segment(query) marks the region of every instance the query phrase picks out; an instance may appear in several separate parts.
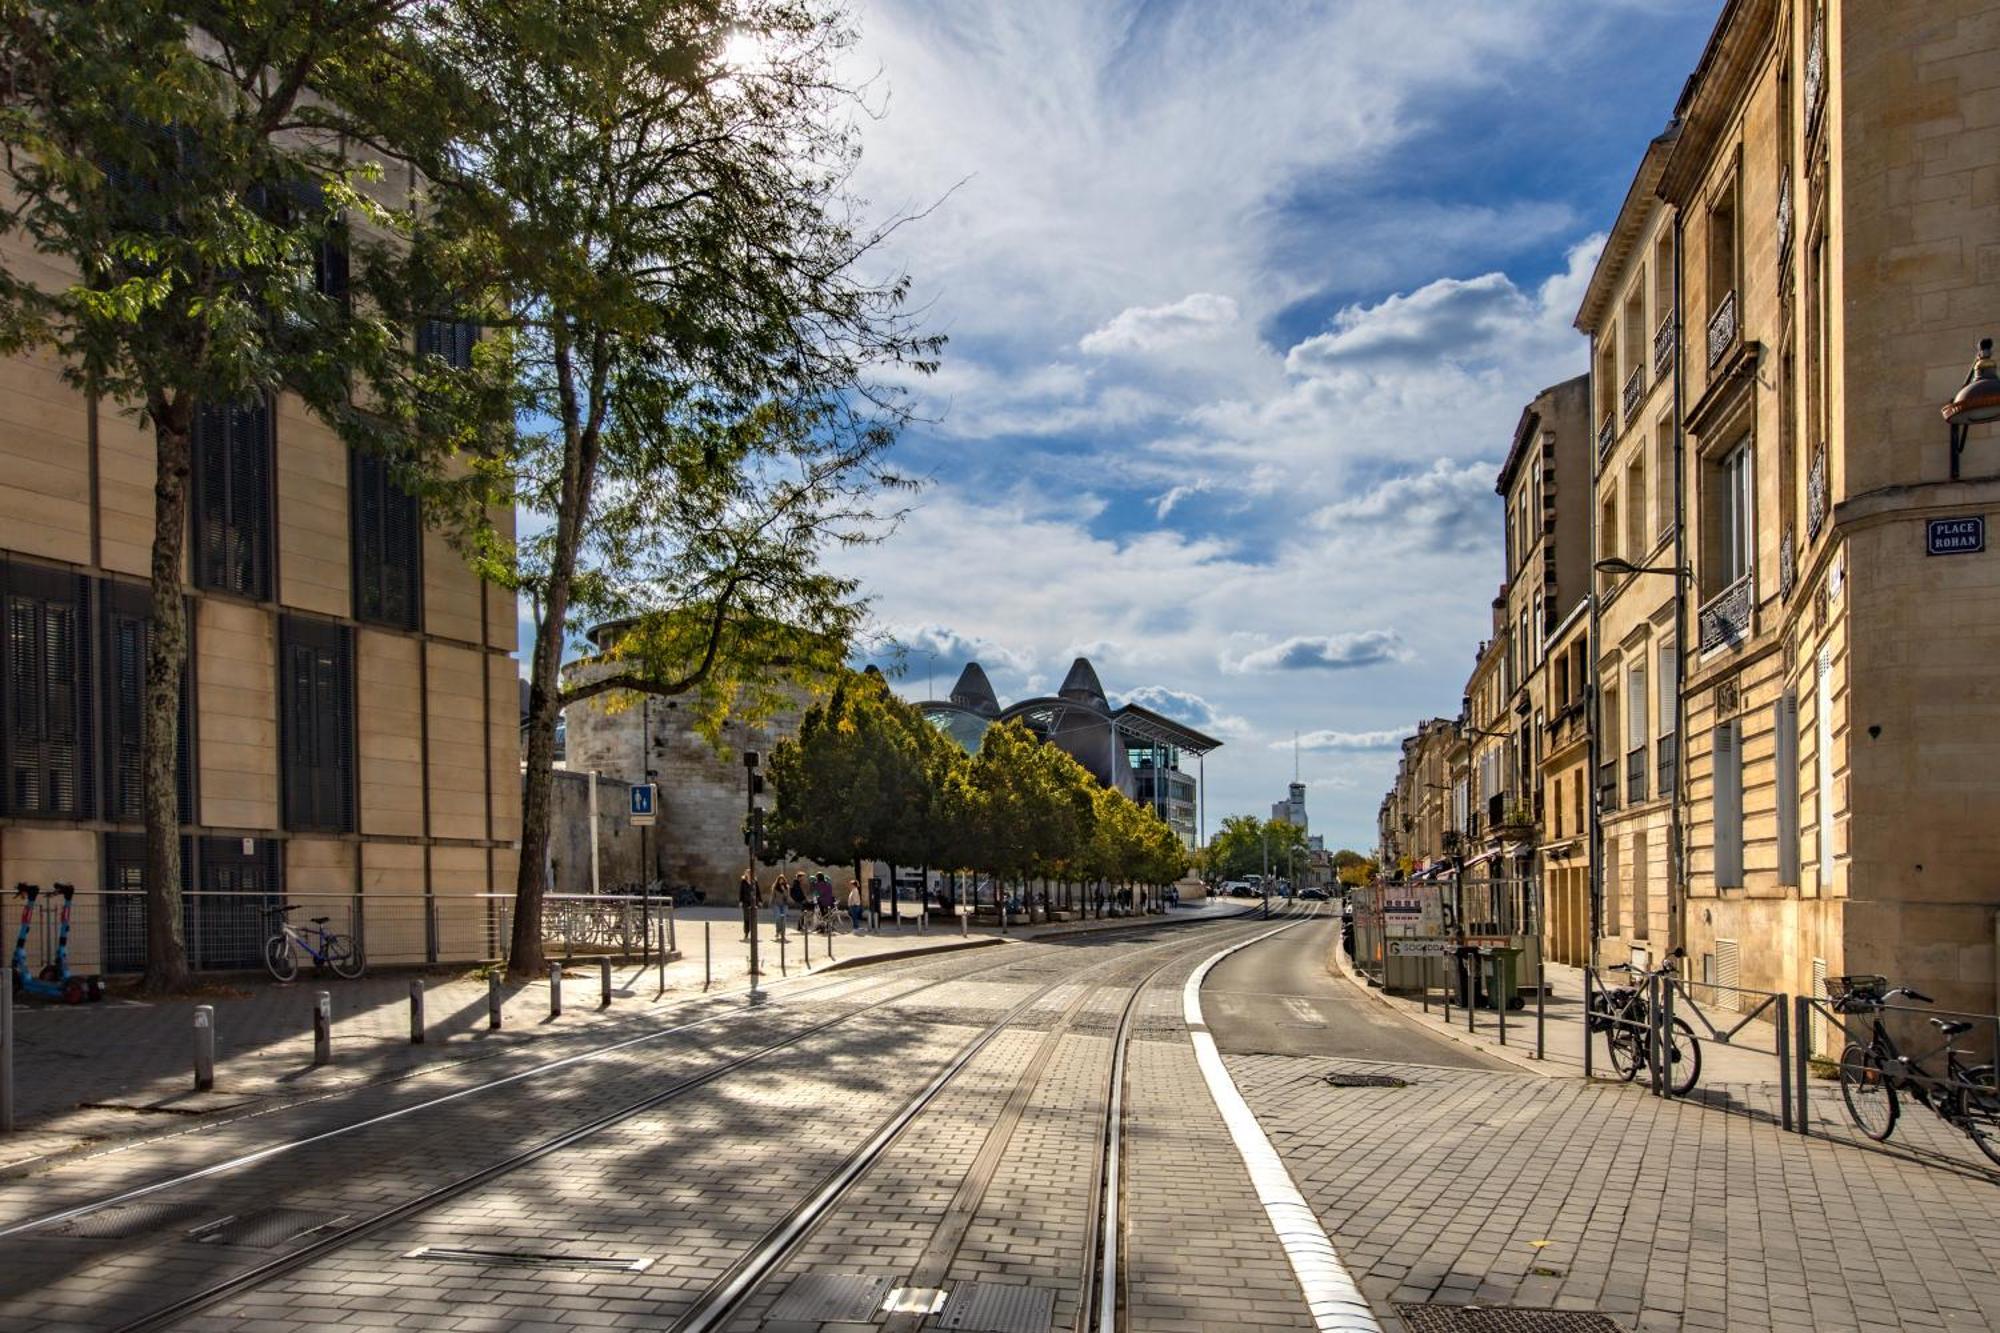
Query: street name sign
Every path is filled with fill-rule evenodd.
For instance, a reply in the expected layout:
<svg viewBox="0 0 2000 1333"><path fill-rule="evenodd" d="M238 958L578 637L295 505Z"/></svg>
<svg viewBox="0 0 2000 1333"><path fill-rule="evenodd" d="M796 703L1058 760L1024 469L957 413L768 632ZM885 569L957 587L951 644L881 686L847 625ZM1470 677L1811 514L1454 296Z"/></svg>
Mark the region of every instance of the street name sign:
<svg viewBox="0 0 2000 1333"><path fill-rule="evenodd" d="M635 785L629 789L629 807L630 823L634 826L652 826L655 822L656 784L647 783Z"/></svg>
<svg viewBox="0 0 2000 1333"><path fill-rule="evenodd" d="M1983 552L1985 548L1985 521L1983 515L1926 520L1926 554L1932 556Z"/></svg>

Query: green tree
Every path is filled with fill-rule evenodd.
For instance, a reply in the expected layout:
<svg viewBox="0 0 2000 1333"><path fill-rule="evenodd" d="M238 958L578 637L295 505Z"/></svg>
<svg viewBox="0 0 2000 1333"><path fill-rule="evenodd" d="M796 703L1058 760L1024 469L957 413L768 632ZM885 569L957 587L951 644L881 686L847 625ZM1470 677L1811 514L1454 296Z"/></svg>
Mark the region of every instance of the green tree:
<svg viewBox="0 0 2000 1333"><path fill-rule="evenodd" d="M885 854L899 843L925 777L905 709L878 676L847 673L826 700L807 709L796 735L775 746L768 766L775 804L766 831L775 849L828 864L857 865L863 859Z"/></svg>
<svg viewBox="0 0 2000 1333"><path fill-rule="evenodd" d="M1208 851L1211 873L1221 880L1238 879L1267 871L1274 876L1285 875L1288 861L1297 867L1307 864L1308 848L1304 830L1283 820L1261 820L1249 815L1226 816Z"/></svg>
<svg viewBox="0 0 2000 1333"><path fill-rule="evenodd" d="M461 443L460 430L412 433L407 388L429 377L416 352L407 299L391 288L406 266L378 258L408 241L419 214L374 200L384 162L429 161L459 99L424 46L424 9L410 0L287 5L258 0L91 0L90 4L0 0L0 134L7 198L0 210L0 235L29 244L42 262L0 272L0 355L32 348L52 352L73 386L151 427L156 453L150 633L146 654L142 758L147 855L147 991L185 986L175 761L187 633L181 575L196 415L290 391L356 445L395 450L414 476L424 443ZM448 399L423 413L435 429ZM352 296L341 277L352 261Z"/></svg>
<svg viewBox="0 0 2000 1333"><path fill-rule="evenodd" d="M756 719L759 708L837 670L860 616L854 585L820 567L824 544L867 540L878 531L876 496L901 484L883 462L905 409L869 377L878 366L931 370L940 341L916 335L902 311L907 282L859 276L882 232L856 231L846 181L856 150L852 96L837 65L853 34L832 0L629 0L614 6L529 0L433 8L432 38L466 80L479 114L440 206L466 244L437 258L490 278L520 369L519 503L543 520L520 546L517 579L534 604L521 849L510 965L516 976L538 972L556 721L562 707L605 691L701 695L704 717ZM609 661L564 683L561 667L574 624L614 617L628 625Z"/></svg>
<svg viewBox="0 0 2000 1333"><path fill-rule="evenodd" d="M1331 863L1339 883L1349 887L1365 886L1372 881L1378 869L1376 861L1350 849L1341 849L1332 856Z"/></svg>

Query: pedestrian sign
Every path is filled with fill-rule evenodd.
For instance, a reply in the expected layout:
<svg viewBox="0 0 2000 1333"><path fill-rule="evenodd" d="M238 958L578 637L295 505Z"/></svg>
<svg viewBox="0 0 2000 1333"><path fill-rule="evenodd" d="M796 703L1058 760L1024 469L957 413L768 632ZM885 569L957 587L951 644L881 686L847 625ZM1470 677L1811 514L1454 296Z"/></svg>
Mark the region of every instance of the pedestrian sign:
<svg viewBox="0 0 2000 1333"><path fill-rule="evenodd" d="M633 826L649 826L655 823L655 812L656 784L646 783L632 786L629 790L629 807L630 821Z"/></svg>

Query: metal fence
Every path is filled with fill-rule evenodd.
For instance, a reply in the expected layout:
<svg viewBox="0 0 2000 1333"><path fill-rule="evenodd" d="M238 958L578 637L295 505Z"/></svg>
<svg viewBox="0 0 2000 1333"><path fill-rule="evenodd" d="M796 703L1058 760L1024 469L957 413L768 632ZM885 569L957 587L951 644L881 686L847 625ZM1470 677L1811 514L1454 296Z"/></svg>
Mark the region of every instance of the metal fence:
<svg viewBox="0 0 2000 1333"><path fill-rule="evenodd" d="M261 969L265 942L278 931L276 907L293 903L290 922L310 934L315 917L324 917L326 930L356 937L369 964L383 966L484 962L505 956L510 946L514 895L497 893L328 892L295 887L282 895L265 892L185 892L182 896L182 931L192 969L200 973ZM668 894L545 895L542 935L545 950L566 957L588 954L644 955L657 948L661 926L672 919L673 905ZM143 970L147 954L147 906L143 894L131 891L77 890L72 903L68 947L69 970L80 973L125 974ZM29 969L38 970L55 960L61 929L61 899L45 893L25 915ZM16 897L14 927L20 931L25 903Z"/></svg>
<svg viewBox="0 0 2000 1333"><path fill-rule="evenodd" d="M1644 972L1622 967L1585 968L1585 1074L1642 1082L1657 1096L1685 1098L1778 1121L1793 1129L1795 1066L1791 1049L1791 998L1785 994L1686 979L1672 972ZM1776 1078L1775 1097L1760 1091Z"/></svg>

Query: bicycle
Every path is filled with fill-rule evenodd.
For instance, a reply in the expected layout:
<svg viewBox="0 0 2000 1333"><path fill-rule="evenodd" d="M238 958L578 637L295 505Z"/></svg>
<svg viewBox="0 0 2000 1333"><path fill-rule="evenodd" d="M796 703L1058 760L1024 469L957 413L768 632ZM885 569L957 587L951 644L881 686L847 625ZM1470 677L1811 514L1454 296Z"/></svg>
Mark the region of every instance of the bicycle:
<svg viewBox="0 0 2000 1333"><path fill-rule="evenodd" d="M1633 978L1631 985L1601 990L1592 996L1588 1027L1593 1032L1604 1032L1613 1068L1623 1081L1632 1082L1641 1070L1650 1066L1649 1042L1653 1026L1647 990L1650 981L1672 977L1675 961L1685 956L1683 949L1675 948L1657 969L1640 969L1629 963L1612 965L1607 971L1624 971ZM1691 1026L1676 1015L1663 1035L1669 1088L1673 1095L1683 1096L1692 1090L1699 1078L1702 1060L1700 1045Z"/></svg>
<svg viewBox="0 0 2000 1333"><path fill-rule="evenodd" d="M1887 978L1867 974L1826 979L1827 993L1837 1014L1868 1014L1871 1028L1867 1043L1850 1040L1843 1049L1839 1072L1843 1101L1855 1126L1873 1141L1884 1142L1892 1135L1900 1115L1899 1092L1909 1095L1948 1124L1966 1134L1988 1159L2000 1165L2000 1087L1993 1064L1966 1065L1952 1039L1974 1027L1973 1022L1932 1017L1929 1021L1942 1037L1946 1067L1943 1079L1926 1069L1920 1058L1903 1054L1884 1026L1882 1016L1891 1000L1902 995L1920 1004L1934 1004L1932 998L1908 987L1883 988Z"/></svg>
<svg viewBox="0 0 2000 1333"><path fill-rule="evenodd" d="M365 971L365 962L355 937L330 932L326 927L329 917L311 917L312 930L295 927L286 917L298 905L286 903L267 910L279 920L279 930L264 943L264 960L268 969L279 982L289 982L296 977L298 970L297 951L302 950L312 959L315 969L325 966L344 979L358 979Z"/></svg>
<svg viewBox="0 0 2000 1333"><path fill-rule="evenodd" d="M810 907L801 918L800 930L807 932L828 935L848 935L853 933L852 922L845 908L836 907Z"/></svg>

